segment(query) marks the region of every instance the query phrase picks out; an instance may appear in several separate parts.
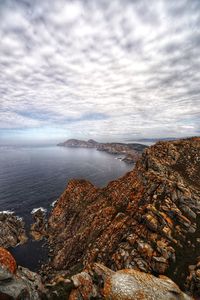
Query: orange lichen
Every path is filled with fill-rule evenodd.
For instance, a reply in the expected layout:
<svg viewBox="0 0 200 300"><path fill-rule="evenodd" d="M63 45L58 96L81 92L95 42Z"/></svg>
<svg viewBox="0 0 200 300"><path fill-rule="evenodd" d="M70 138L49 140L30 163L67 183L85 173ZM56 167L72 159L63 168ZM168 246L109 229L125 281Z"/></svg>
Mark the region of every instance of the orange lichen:
<svg viewBox="0 0 200 300"><path fill-rule="evenodd" d="M10 253L10 252L5 249L1 247L0 248L0 265L1 265L7 268L11 273L15 273L16 271L17 265L15 260L11 254Z"/></svg>
<svg viewBox="0 0 200 300"><path fill-rule="evenodd" d="M133 170L117 180L112 181L105 187L101 189L84 180L74 180L70 181L65 191L57 202L51 214L48 225L49 240L53 250L51 266L56 269L68 269L74 266L80 268L97 261L105 264L115 270L123 268L134 268L142 271L159 273L169 272L173 278L175 273L173 267L177 263L177 274L183 274L179 281L184 283L184 277L187 272L187 259L185 266L179 261L179 257L185 253L192 257L197 255L193 237L196 233L197 223L197 204L199 200L200 180L200 138L166 142L159 142L146 150ZM187 242L193 245L191 249L191 254L187 252L188 246Z"/></svg>

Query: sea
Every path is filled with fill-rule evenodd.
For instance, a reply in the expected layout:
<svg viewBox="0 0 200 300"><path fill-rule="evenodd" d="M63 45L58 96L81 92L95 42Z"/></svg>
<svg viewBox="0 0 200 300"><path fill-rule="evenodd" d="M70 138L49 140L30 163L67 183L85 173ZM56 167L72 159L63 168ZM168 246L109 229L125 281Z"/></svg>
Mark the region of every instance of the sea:
<svg viewBox="0 0 200 300"><path fill-rule="evenodd" d="M28 227L32 221L31 213L34 208L41 207L47 210L47 214L51 209L53 204L65 189L70 179L86 179L98 187L105 187L110 181L122 176L127 172L131 170L134 166L121 161L119 155L114 155L92 149L76 148L70 148L54 146L4 146L0 145L0 211L13 211L17 215L23 218ZM29 241L29 243L15 248L11 250L18 263L34 271L38 269L46 256L46 251L41 242L35 242Z"/></svg>

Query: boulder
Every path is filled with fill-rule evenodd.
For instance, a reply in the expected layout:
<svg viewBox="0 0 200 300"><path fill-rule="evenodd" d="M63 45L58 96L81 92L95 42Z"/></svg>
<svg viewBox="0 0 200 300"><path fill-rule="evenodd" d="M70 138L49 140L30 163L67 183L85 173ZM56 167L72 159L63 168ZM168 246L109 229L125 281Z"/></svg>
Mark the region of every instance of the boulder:
<svg viewBox="0 0 200 300"><path fill-rule="evenodd" d="M34 273L27 269L19 266L18 269L15 260L12 256L6 249L0 248L0 299L4 300L10 299L15 300L24 299L37 300L41 299L41 296L44 290L40 276L38 274Z"/></svg>
<svg viewBox="0 0 200 300"><path fill-rule="evenodd" d="M139 300L143 299L148 300L152 300L156 299L163 300L192 300L192 298L181 291L177 285L169 278L164 276L156 277L150 274L149 274L131 269L126 269L115 272L104 266L96 263L92 267L93 274L90 269L90 275L85 271L71 278L74 282L76 289L73 289L68 300L83 300L94 299L117 300ZM94 284L95 280L97 284Z"/></svg>

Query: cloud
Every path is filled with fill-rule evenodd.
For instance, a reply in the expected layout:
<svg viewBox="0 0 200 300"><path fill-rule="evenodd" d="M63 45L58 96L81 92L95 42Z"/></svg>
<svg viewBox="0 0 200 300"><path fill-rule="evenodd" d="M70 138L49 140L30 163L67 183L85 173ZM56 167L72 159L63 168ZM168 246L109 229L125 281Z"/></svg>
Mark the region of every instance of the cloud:
<svg viewBox="0 0 200 300"><path fill-rule="evenodd" d="M198 0L178 0L174 2L163 0L154 0L150 3L146 0L137 1L75 0L42 1L20 0L0 1L0 42L0 134L7 129L17 136L17 130L29 132L47 131L62 133L67 137L90 138L120 140L135 138L198 135L200 127L200 27L200 4Z"/></svg>

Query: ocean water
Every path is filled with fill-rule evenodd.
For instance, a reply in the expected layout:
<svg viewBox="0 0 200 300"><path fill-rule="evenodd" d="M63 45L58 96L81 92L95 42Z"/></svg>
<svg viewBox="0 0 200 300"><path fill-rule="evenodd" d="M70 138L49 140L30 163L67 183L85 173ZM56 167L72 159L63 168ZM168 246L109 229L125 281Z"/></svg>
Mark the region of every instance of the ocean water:
<svg viewBox="0 0 200 300"><path fill-rule="evenodd" d="M43 207L49 212L52 204L59 197L66 187L69 180L73 178L83 178L89 180L96 186L101 187L106 186L108 182L121 176L133 168L133 165L129 165L124 162L117 159L118 155L113 155L93 149L85 149L67 148L54 146L32 147L22 147L0 146L0 211L11 210L24 219L26 226L27 234L32 221L31 212L34 208ZM38 271L43 263L48 262L48 249L45 245L45 241L33 241L29 238L28 243L9 249L14 256L18 264L28 268L33 271Z"/></svg>
<svg viewBox="0 0 200 300"><path fill-rule="evenodd" d="M69 180L73 178L83 178L89 180L95 185L101 187L105 186L108 182L121 176L134 167L123 162L117 159L117 156L102 152L93 149L67 148L54 146L32 147L22 147L0 146L0 210L12 210L18 215L24 218L26 222L30 222L30 213L33 208L43 207L49 210L53 201L57 199L64 190Z"/></svg>

